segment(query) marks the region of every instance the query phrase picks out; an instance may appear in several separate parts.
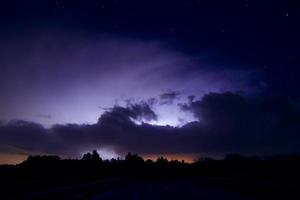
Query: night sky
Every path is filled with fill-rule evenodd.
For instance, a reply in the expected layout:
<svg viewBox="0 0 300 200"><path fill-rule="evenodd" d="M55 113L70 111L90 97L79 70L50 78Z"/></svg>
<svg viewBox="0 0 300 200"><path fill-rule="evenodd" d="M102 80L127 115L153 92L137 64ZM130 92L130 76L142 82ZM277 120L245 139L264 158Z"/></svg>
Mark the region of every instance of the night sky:
<svg viewBox="0 0 300 200"><path fill-rule="evenodd" d="M97 149L103 158L121 157L129 151L151 158L160 155L190 161L202 156L220 157L230 153L261 155L296 153L300 153L300 58L300 3L296 1L288 1L238 0L234 1L174 0L149 1L121 0L1 0L0 13L0 163L17 163L32 154L54 154L69 158L77 158L87 151Z"/></svg>

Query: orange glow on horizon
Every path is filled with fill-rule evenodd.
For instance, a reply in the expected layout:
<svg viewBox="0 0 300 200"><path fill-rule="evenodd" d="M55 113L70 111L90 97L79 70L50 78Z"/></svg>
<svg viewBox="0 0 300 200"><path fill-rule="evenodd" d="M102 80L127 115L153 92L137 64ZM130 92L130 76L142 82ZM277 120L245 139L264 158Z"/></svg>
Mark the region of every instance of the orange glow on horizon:
<svg viewBox="0 0 300 200"><path fill-rule="evenodd" d="M177 160L181 162L183 160L187 163L192 163L194 162L199 158L193 154L148 154L146 155L142 155L142 156L144 159L145 160L149 159L155 161L158 159L156 158L162 157L166 158L169 161L173 160Z"/></svg>
<svg viewBox="0 0 300 200"><path fill-rule="evenodd" d="M169 161L173 160L177 160L181 162L183 160L187 163L192 163L196 161L199 157L193 154L144 154L146 155L141 155L145 161L146 160L149 159L155 161L158 159L156 158L162 157L166 158ZM0 153L0 164L18 164L22 162L27 159L28 155L24 154L16 154L4 153Z"/></svg>
<svg viewBox="0 0 300 200"><path fill-rule="evenodd" d="M0 153L0 164L18 164L22 162L27 159L28 155L22 154L14 154L4 153Z"/></svg>

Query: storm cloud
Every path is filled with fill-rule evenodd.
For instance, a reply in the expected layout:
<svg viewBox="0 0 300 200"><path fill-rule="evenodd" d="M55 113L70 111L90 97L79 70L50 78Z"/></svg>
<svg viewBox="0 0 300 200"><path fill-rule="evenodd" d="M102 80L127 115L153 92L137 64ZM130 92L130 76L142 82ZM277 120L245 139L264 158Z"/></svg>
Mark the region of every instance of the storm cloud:
<svg viewBox="0 0 300 200"><path fill-rule="evenodd" d="M225 93L208 93L199 100L192 99L179 107L186 112L192 112L198 120L194 122L188 123L181 127L151 125L142 121L138 125L135 120L150 119L155 119L156 115L149 105L144 102L137 104L131 104L124 107L117 105L103 113L96 124L60 124L47 128L35 123L23 121L16 121L0 125L1 152L25 152L29 154L39 153L56 154L63 156L79 156L83 152L93 148L106 147L113 148L120 156L130 151L142 154L150 154L185 153L199 155L207 154L222 155L233 152L244 153L259 153L266 154L299 152L300 111L294 102L286 98L270 98L262 96L249 98L236 93L227 92Z"/></svg>

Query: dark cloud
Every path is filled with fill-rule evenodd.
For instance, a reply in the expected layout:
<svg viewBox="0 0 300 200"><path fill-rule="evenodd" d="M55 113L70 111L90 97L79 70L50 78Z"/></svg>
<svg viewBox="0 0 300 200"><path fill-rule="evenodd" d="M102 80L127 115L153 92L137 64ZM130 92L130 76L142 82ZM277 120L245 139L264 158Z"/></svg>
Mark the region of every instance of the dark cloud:
<svg viewBox="0 0 300 200"><path fill-rule="evenodd" d="M227 93L209 93L200 100L194 100L180 106L184 111L193 113L199 121L192 122L180 127L162 126L152 125L145 123L138 125L131 119L155 119L155 114L149 105L144 102L137 104L131 104L126 107L116 106L102 114L97 123L92 125L76 124L56 125L48 129L38 124L24 121L16 121L0 125L0 141L2 153L13 149L6 147L9 145L30 153L40 152L45 153L53 153L61 155L77 156L81 153L92 148L112 147L121 155L129 151L145 154L182 153L204 154L205 153L224 154L232 152L247 153L260 153L265 154L299 152L300 140L300 110L292 100L285 98L275 98L265 97L247 98L235 93L225 92Z"/></svg>
<svg viewBox="0 0 300 200"><path fill-rule="evenodd" d="M3 147L10 147L7 149L16 149L25 151L30 152L35 152L40 151L45 152L45 148L48 144L48 142L46 138L48 135L48 131L50 131L46 129L41 125L36 123L24 121L12 121L10 122L4 125L4 123L0 125L0 133L1 137L0 141L1 149L4 150Z"/></svg>
<svg viewBox="0 0 300 200"><path fill-rule="evenodd" d="M199 120L199 123L203 126L203 130L211 136L215 136L216 147L225 147L225 149L232 151L248 151L269 152L294 151L299 150L298 145L300 126L300 112L293 100L286 98L261 96L253 98L247 98L235 93L228 92L224 93L212 93L205 95L200 101L191 101L190 103L180 105L183 110L192 112Z"/></svg>
<svg viewBox="0 0 300 200"><path fill-rule="evenodd" d="M206 95L199 101L194 101L194 97L189 97L189 104L180 104L182 110L187 111L191 111L195 116L201 123L205 123L216 124L215 122L228 124L235 121L231 118L237 117L239 119L240 116L247 116L250 112L246 109L250 109L247 101L244 97L230 92L224 93L210 93Z"/></svg>
<svg viewBox="0 0 300 200"><path fill-rule="evenodd" d="M158 100L156 98L152 97L147 100L148 105L153 106L157 104L158 102Z"/></svg>
<svg viewBox="0 0 300 200"><path fill-rule="evenodd" d="M129 124L133 123L133 120L140 121L138 122L157 120L157 116L155 112L152 110L151 105L146 102L142 101L138 103L133 103L129 100L126 100L127 104L126 107L122 107L117 105L110 109L107 109L101 116L98 121L98 123L105 124L112 124L113 127L116 124Z"/></svg>
<svg viewBox="0 0 300 200"><path fill-rule="evenodd" d="M160 102L161 105L168 104L172 104L177 97L178 99L178 97L180 94L180 92L176 91L170 91L165 93L164 93L159 96Z"/></svg>
<svg viewBox="0 0 300 200"><path fill-rule="evenodd" d="M135 115L134 119L140 120L140 121L144 120L149 121L153 120L157 120L157 116L155 112L152 110L151 106L152 105L147 102L141 101L140 103L136 104L129 103L127 106L127 108L131 110ZM151 101L150 103L152 103Z"/></svg>
<svg viewBox="0 0 300 200"><path fill-rule="evenodd" d="M190 95L189 97L188 95L188 100L189 102L193 102L195 98L195 96L194 95Z"/></svg>

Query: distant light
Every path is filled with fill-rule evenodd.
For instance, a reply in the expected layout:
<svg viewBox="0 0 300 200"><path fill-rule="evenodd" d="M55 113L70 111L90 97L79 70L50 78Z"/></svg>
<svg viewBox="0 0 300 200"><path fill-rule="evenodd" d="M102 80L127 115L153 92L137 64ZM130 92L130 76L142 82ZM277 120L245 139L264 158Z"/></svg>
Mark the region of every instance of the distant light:
<svg viewBox="0 0 300 200"><path fill-rule="evenodd" d="M102 159L105 160L109 159L107 160L109 160L113 158L116 159L121 156L117 154L113 149L109 148L99 148L101 149L97 149L97 151Z"/></svg>

